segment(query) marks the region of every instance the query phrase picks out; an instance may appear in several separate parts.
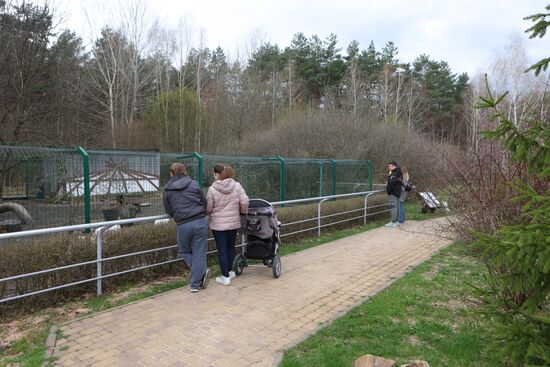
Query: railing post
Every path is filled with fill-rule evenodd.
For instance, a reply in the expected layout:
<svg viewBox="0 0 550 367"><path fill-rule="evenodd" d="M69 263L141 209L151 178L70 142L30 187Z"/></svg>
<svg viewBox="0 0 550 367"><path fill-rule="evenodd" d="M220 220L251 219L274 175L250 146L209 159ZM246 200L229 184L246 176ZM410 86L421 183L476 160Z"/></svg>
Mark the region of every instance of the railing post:
<svg viewBox="0 0 550 367"><path fill-rule="evenodd" d="M368 197L373 194L372 193L368 193L365 197L364 204L364 225L368 224L367 223L367 217L368 201Z"/></svg>
<svg viewBox="0 0 550 367"><path fill-rule="evenodd" d="M317 216L318 222L318 227L317 225L318 233L318 237L322 236L321 235L321 205L324 201L328 200L326 198L319 201L317 210L318 218Z"/></svg>
<svg viewBox="0 0 550 367"><path fill-rule="evenodd" d="M85 223L88 224L91 222L91 203L90 182L89 159L89 155L81 146L76 149L81 156L83 161L83 172L84 194L84 199L85 203L84 208ZM86 232L90 232L87 229Z"/></svg>
<svg viewBox="0 0 550 367"><path fill-rule="evenodd" d="M332 167L332 183L333 187L332 191L332 195L337 195L337 171L336 173L337 167L337 161L331 158L329 158L330 163L331 161Z"/></svg>
<svg viewBox="0 0 550 367"><path fill-rule="evenodd" d="M97 249L96 266L97 272L96 289L96 293L99 297L102 293L102 239L103 231L108 227L101 227L96 230L97 242L97 246L96 251Z"/></svg>

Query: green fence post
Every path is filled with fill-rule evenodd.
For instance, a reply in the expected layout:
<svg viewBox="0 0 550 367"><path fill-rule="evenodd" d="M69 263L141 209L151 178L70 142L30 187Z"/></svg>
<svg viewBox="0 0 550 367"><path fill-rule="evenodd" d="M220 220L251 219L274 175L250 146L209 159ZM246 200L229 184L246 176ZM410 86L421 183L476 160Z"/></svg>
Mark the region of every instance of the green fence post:
<svg viewBox="0 0 550 367"><path fill-rule="evenodd" d="M84 199L85 203L84 208L85 223L87 224L91 222L91 203L90 182L89 159L89 154L80 146L76 149L81 156L83 161L83 167L84 195ZM87 229L86 232L90 232Z"/></svg>
<svg viewBox="0 0 550 367"><path fill-rule="evenodd" d="M244 188L245 192L248 191L249 182L248 177L248 165L249 164L245 163L243 165L242 171Z"/></svg>
<svg viewBox="0 0 550 367"><path fill-rule="evenodd" d="M372 161L370 160L368 160L369 179L369 183L370 187L369 191L372 191L373 189L373 181L372 172L373 170L372 165Z"/></svg>
<svg viewBox="0 0 550 367"><path fill-rule="evenodd" d="M286 176L286 172L285 159L280 156L276 156L276 158L280 163L280 201L285 201L286 186L285 184Z"/></svg>
<svg viewBox="0 0 550 367"><path fill-rule="evenodd" d="M321 161L319 162L320 166L319 173L320 174L319 187L319 196L322 197L324 192L323 187L323 173L324 175L323 168L323 162Z"/></svg>
<svg viewBox="0 0 550 367"><path fill-rule="evenodd" d="M29 184L30 186L29 177L29 172L28 161L26 158L25 161L25 197L26 195L25 199L29 199Z"/></svg>
<svg viewBox="0 0 550 367"><path fill-rule="evenodd" d="M337 163L334 159L330 158L329 159L330 163L331 161L332 167L332 183L333 187L332 194L335 195L337 194L337 188L336 190L337 184L337 175L336 171L337 167Z"/></svg>
<svg viewBox="0 0 550 367"><path fill-rule="evenodd" d="M197 180L202 191L203 187L204 180L203 175L203 158L198 152L194 152L193 151L192 156L196 158L198 162L198 169Z"/></svg>

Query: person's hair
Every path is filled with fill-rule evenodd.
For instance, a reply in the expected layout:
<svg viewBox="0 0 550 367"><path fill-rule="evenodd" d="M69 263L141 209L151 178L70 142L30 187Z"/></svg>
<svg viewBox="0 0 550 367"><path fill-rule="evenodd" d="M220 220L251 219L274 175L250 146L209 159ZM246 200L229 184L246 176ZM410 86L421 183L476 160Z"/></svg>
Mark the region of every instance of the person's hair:
<svg viewBox="0 0 550 367"><path fill-rule="evenodd" d="M214 172L219 174L220 175L220 179L223 180L228 178L232 178L234 176L234 172L233 168L227 165L220 164L216 164L214 167Z"/></svg>
<svg viewBox="0 0 550 367"><path fill-rule="evenodd" d="M387 164L389 165L393 165L397 167L397 163L394 161L392 161Z"/></svg>
<svg viewBox="0 0 550 367"><path fill-rule="evenodd" d="M401 170L403 174L403 175L408 174L408 170L406 166L402 165L404 166L401 166Z"/></svg>
<svg viewBox="0 0 550 367"><path fill-rule="evenodd" d="M174 176L182 176L187 174L185 165L184 165L180 163L173 163L170 168L170 173Z"/></svg>

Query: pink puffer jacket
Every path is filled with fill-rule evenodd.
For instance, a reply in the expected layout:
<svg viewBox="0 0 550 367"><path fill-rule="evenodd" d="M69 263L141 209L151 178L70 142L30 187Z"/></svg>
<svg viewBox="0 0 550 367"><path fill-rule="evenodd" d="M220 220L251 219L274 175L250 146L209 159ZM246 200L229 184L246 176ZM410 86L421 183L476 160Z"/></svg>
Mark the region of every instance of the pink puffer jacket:
<svg viewBox="0 0 550 367"><path fill-rule="evenodd" d="M210 215L210 221L209 226L211 230L221 231L237 229L241 227L240 213L247 213L248 207L249 199L241 185L230 177L229 179L215 181L208 191L207 196L207 202L206 213Z"/></svg>

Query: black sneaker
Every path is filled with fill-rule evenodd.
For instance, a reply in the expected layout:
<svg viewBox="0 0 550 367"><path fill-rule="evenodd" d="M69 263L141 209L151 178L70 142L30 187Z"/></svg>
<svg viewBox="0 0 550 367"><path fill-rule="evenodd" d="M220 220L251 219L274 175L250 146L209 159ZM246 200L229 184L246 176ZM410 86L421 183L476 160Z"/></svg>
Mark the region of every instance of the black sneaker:
<svg viewBox="0 0 550 367"><path fill-rule="evenodd" d="M201 287L202 289L206 289L208 285L210 279L211 269L207 268L204 275L203 276L201 283Z"/></svg>

